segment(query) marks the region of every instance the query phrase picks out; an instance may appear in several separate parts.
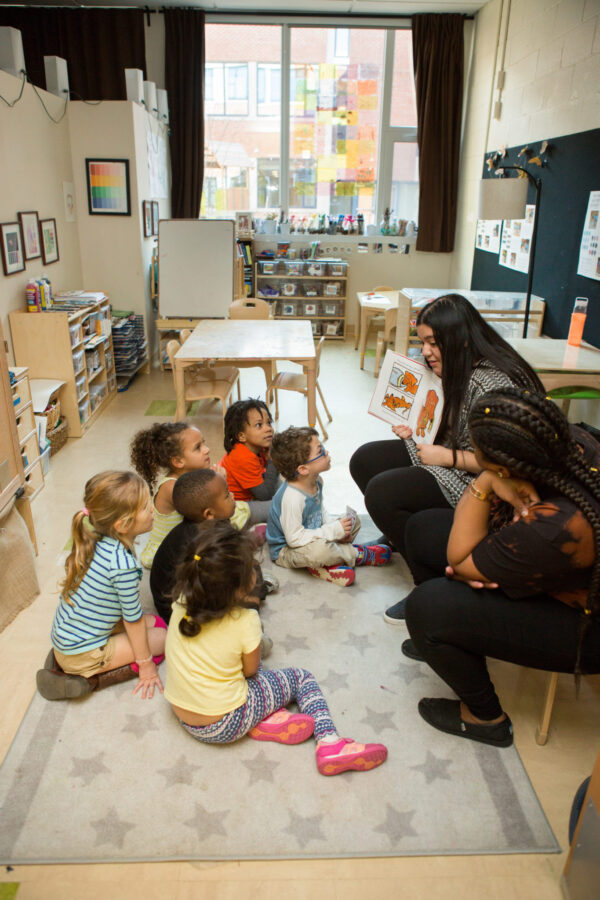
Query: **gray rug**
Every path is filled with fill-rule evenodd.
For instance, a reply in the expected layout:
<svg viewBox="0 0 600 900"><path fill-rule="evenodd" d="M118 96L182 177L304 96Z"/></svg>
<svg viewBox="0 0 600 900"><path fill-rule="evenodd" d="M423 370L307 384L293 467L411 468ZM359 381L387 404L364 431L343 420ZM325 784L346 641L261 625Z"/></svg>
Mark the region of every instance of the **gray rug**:
<svg viewBox="0 0 600 900"><path fill-rule="evenodd" d="M161 695L148 702L132 696L132 682L77 701L53 704L35 696L0 772L1 833L0 860L9 864L194 859L234 859L556 852L560 850L515 749L501 750L444 735L424 724L416 710L421 696L450 696L450 692L425 665L405 659L399 651L407 629L386 625L380 613L407 591L407 570L397 555L391 567L358 569L356 585L345 589L316 580L305 573L277 569L282 590L268 598L264 612L265 630L275 641L268 668L292 664L312 669L323 688L341 734L361 741L380 740L389 746L388 762L371 772L325 778L316 772L313 741L292 747L244 739L230 746L200 745L182 730Z"/></svg>

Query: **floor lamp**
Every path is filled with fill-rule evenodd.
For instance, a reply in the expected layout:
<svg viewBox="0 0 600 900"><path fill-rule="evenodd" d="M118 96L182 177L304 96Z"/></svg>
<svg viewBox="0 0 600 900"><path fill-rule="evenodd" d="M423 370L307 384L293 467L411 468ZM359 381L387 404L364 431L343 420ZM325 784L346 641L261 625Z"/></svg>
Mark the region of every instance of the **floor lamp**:
<svg viewBox="0 0 600 900"><path fill-rule="evenodd" d="M522 338L526 338L530 311L533 275L541 192L541 178L535 178L522 166L503 166L494 176L480 180L479 207L479 219L486 220L524 219L526 211L528 181L534 185L536 192L534 217L528 269L528 279ZM506 178L499 175L510 170L516 170L524 173L526 177Z"/></svg>

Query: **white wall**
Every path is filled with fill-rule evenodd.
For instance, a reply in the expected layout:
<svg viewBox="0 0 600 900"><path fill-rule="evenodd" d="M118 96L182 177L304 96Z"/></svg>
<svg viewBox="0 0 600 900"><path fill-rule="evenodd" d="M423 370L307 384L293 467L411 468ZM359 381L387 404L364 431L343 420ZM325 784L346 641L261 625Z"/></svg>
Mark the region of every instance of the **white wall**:
<svg viewBox="0 0 600 900"><path fill-rule="evenodd" d="M59 261L44 268L41 258L27 262L24 271L6 277L0 267L0 315L5 338L11 347L7 312L25 306L25 285L29 279L43 274L47 276L55 289L81 286L82 278L78 231L78 223L66 222L62 183L73 181L69 132L69 113L57 124L53 123L42 107L41 100L55 119L60 117L64 109L64 100L39 89L39 98L30 84L26 84L21 100L10 109L5 103L0 104L0 223L16 221L18 211L37 211L40 218L56 218L59 253ZM21 90L21 80L0 70L0 94L9 101L15 100ZM10 359L14 362L11 348Z"/></svg>

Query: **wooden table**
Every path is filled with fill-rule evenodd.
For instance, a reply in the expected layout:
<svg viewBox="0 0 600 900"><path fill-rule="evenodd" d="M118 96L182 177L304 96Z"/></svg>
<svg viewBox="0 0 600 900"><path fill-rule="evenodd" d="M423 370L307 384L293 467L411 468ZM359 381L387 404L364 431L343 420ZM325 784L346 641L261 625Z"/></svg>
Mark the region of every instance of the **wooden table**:
<svg viewBox="0 0 600 900"><path fill-rule="evenodd" d="M290 360L305 367L307 374L307 387L308 423L314 427L316 416L316 383L315 346L310 322L304 321L214 319L201 321L174 357L176 394L176 420L183 419L185 415L184 384L184 370L187 366L206 360L229 360L234 366L236 361Z"/></svg>
<svg viewBox="0 0 600 900"><path fill-rule="evenodd" d="M376 292L357 292L359 316L357 324L358 328L355 338L355 350L360 344L360 368L364 368L364 361L369 319L394 308L398 308L399 291L378 291Z"/></svg>
<svg viewBox="0 0 600 900"><path fill-rule="evenodd" d="M420 345L418 338L411 334L411 322L415 320L421 309L434 299L445 294L458 293L465 297L500 334L506 340L512 344L514 338L522 336L526 293L506 291L474 291L466 289L447 288L441 289L414 288L404 287L399 293L395 350L406 356L409 345ZM535 339L541 335L545 306L544 299L532 294L528 328L528 336Z"/></svg>
<svg viewBox="0 0 600 900"><path fill-rule="evenodd" d="M549 391L561 387L570 387L579 386L600 389L600 351L583 341L580 347L570 346L565 340L542 338L511 339L511 345L532 367L538 375L545 389Z"/></svg>

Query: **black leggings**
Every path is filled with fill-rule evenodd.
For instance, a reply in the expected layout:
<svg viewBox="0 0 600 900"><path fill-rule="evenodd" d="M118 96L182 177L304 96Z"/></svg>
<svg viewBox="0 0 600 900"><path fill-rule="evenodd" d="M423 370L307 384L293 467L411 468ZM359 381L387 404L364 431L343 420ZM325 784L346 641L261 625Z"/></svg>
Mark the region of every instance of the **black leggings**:
<svg viewBox="0 0 600 900"><path fill-rule="evenodd" d="M524 666L549 671L574 672L583 616L579 611L547 595L511 600L501 590L473 589L463 583L442 577L445 564L447 540L451 526L451 517L444 511L428 510L412 517L407 530L407 545L412 556L411 565L425 579L407 596L406 623L415 646L430 666L454 691L476 717L487 720L500 717L502 710L486 666L487 656ZM582 646L581 666L583 673L600 674L600 623L596 618L591 624Z"/></svg>
<svg viewBox="0 0 600 900"><path fill-rule="evenodd" d="M406 558L405 533L408 520L418 511L433 508L451 510L450 505L445 498L434 476L425 468L413 465L404 441L397 438L393 440L370 442L357 449L350 460L350 473L364 495L366 507L372 519L399 552Z"/></svg>

